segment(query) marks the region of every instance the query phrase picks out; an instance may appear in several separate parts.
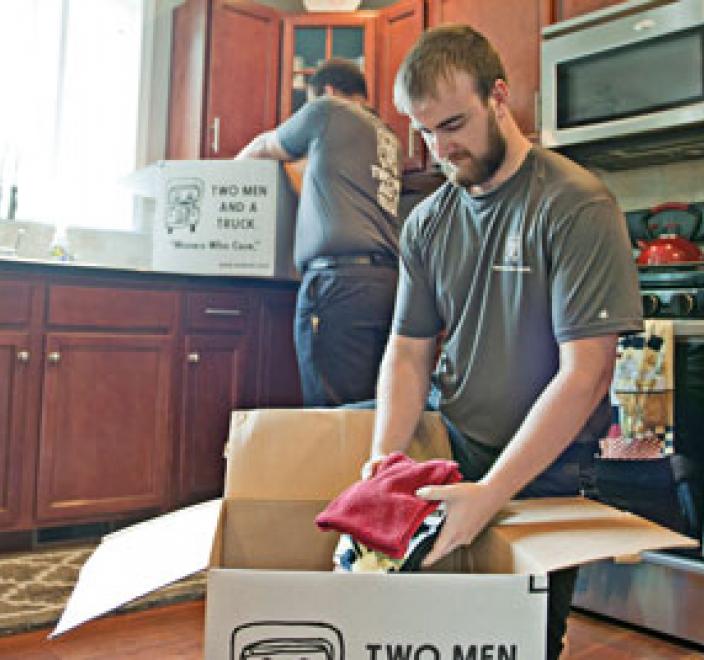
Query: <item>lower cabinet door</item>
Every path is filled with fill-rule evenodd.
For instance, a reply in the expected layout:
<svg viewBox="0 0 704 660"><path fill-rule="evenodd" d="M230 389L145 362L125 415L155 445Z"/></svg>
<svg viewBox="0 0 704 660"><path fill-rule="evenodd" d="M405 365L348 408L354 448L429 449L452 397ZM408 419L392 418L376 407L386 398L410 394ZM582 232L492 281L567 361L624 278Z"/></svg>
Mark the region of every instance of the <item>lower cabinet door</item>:
<svg viewBox="0 0 704 660"><path fill-rule="evenodd" d="M15 523L23 509L27 508L23 478L26 474L26 465L22 458L31 459L30 446L27 431L27 423L29 415L28 400L30 348L29 334L19 333L0 332L0 527L8 527Z"/></svg>
<svg viewBox="0 0 704 660"><path fill-rule="evenodd" d="M163 336L108 334L50 333L46 334L43 401L39 446L36 514L39 521L71 521L166 507L168 503L172 457L171 444L172 338Z"/></svg>
<svg viewBox="0 0 704 660"><path fill-rule="evenodd" d="M179 501L184 504L220 496L222 492L225 463L223 453L228 434L230 415L233 410L251 403L250 382L247 365L249 334L237 335L190 335L185 337L183 361L179 474Z"/></svg>

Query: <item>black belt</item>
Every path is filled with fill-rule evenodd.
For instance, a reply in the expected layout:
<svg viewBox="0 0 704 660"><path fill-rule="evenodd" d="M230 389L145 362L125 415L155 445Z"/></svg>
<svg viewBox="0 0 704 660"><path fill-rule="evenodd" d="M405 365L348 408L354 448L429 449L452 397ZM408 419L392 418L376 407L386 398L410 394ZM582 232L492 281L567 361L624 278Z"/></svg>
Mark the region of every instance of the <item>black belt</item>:
<svg viewBox="0 0 704 660"><path fill-rule="evenodd" d="M368 254L366 255L359 255L323 256L314 258L307 262L306 266L306 270L320 270L334 268L341 266L356 265L372 265L392 267L397 268L397 260L388 255L376 254Z"/></svg>

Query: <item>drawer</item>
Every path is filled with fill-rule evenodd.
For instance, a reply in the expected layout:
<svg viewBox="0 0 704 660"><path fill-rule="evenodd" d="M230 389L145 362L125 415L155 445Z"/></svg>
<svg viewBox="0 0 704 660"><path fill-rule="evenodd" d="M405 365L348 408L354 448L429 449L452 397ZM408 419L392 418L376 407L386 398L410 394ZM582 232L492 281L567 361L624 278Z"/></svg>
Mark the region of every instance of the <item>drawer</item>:
<svg viewBox="0 0 704 660"><path fill-rule="evenodd" d="M30 322L33 285L26 282L4 281L0 281L0 324L26 325Z"/></svg>
<svg viewBox="0 0 704 660"><path fill-rule="evenodd" d="M134 330L171 330L176 326L177 294L173 292L135 289L123 289L108 287L93 287L62 285L54 285L49 288L48 299L47 322L53 326L74 326Z"/></svg>
<svg viewBox="0 0 704 660"><path fill-rule="evenodd" d="M186 327L190 330L212 330L244 332L246 328L251 321L253 312L250 295L246 292L198 292L186 294L185 315Z"/></svg>

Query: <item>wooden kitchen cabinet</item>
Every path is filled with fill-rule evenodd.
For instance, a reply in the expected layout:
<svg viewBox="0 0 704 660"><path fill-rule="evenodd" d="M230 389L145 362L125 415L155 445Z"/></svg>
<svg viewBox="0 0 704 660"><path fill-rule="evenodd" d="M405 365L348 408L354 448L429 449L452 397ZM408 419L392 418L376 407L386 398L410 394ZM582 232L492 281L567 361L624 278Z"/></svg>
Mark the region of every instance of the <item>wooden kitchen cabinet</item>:
<svg viewBox="0 0 704 660"><path fill-rule="evenodd" d="M393 85L396 74L403 59L423 31L425 24L425 9L423 0L402 0L379 12L378 21L377 75L378 85L378 108L380 116L392 129L401 141L404 155L403 169L407 171L420 170L425 166L426 154L422 139L418 133L412 130L409 118L397 112L393 102Z"/></svg>
<svg viewBox="0 0 704 660"><path fill-rule="evenodd" d="M22 469L22 455L25 438L24 425L27 412L28 390L27 364L29 360L29 335L25 333L15 333L0 331L0 526L6 526L13 523L19 515Z"/></svg>
<svg viewBox="0 0 704 660"><path fill-rule="evenodd" d="M219 496L222 492L225 465L223 451L228 436L230 415L234 409L253 407L254 366L251 362L254 355L254 338L256 334L256 307L247 290L229 292L195 292L186 294L185 315L186 332L180 354L182 373L179 446L179 503L185 504Z"/></svg>
<svg viewBox="0 0 704 660"><path fill-rule="evenodd" d="M36 513L38 523L101 518L138 511L167 508L173 458L172 441L172 362L178 298L173 292L144 289L61 285L50 285L48 292L43 381L42 409L37 468Z"/></svg>
<svg viewBox="0 0 704 660"><path fill-rule="evenodd" d="M34 312L40 293L37 287L29 282L0 280L0 529L15 526L30 519L33 500L31 470L33 466L34 453L31 438L35 429L37 388L32 387L32 377L36 370L38 346L33 331Z"/></svg>
<svg viewBox="0 0 704 660"><path fill-rule="evenodd" d="M539 133L539 109L538 97L540 78L540 42L541 30L549 23L551 16L551 0L504 0L500 2L488 0L428 0L428 20L431 27L450 22L467 23L483 33L498 50L507 73L511 96L509 103L519 126L531 138L537 141Z"/></svg>
<svg viewBox="0 0 704 660"><path fill-rule="evenodd" d="M145 515L221 495L224 464L222 456L232 410L258 407L299 406L301 398L292 331L297 283L140 273L113 273L69 267L8 266L0 261L0 530L11 531L106 521Z"/></svg>
<svg viewBox="0 0 704 660"><path fill-rule="evenodd" d="M356 11L349 13L317 13L287 15L283 20L284 29L283 40L280 119L284 120L306 103L307 80L320 63L332 57L341 57L355 62L365 74L370 105L374 106L376 101L375 65L376 59L376 12Z"/></svg>
<svg viewBox="0 0 704 660"><path fill-rule="evenodd" d="M138 336L113 334L49 333L46 338L46 358L37 480L36 514L39 522L95 519L138 511L164 509L167 505L172 454L170 436L171 408L170 404L172 339L168 337L150 335Z"/></svg>
<svg viewBox="0 0 704 660"><path fill-rule="evenodd" d="M553 0L554 4L553 11L553 22L561 21L580 16L593 11L606 8L625 1L626 0Z"/></svg>
<svg viewBox="0 0 704 660"><path fill-rule="evenodd" d="M268 7L244 0L186 0L185 4L175 7L173 21L167 159L231 158L256 135L276 126L280 41L280 13Z"/></svg>

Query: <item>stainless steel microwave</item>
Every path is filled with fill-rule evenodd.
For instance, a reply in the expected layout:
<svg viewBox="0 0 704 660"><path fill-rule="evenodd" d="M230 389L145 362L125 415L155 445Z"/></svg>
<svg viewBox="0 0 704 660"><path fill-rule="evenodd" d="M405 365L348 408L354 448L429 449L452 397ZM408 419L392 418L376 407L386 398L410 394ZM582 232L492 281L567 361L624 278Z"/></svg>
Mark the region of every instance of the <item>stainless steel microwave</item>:
<svg viewBox="0 0 704 660"><path fill-rule="evenodd" d="M559 148L633 136L677 134L680 147L690 151L690 158L704 155L702 136L704 124L704 0L632 0L543 29L541 46L541 142L546 147ZM682 138L683 132L691 131L694 138Z"/></svg>

